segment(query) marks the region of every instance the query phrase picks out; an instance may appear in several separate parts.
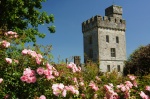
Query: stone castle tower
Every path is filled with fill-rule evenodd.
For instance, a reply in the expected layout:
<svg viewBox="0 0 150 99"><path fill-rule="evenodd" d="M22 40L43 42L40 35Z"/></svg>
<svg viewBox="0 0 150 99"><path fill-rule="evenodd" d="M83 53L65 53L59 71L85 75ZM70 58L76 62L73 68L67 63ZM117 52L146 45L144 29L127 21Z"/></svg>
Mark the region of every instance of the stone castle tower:
<svg viewBox="0 0 150 99"><path fill-rule="evenodd" d="M99 67L101 72L110 72L114 70L118 71L119 72L123 72L124 62L126 59L126 39L125 37L126 23L124 19L122 19L122 7L115 5L113 5L105 9L105 16L103 17L99 15L97 15L93 17L82 23L82 28L84 44L84 60L85 64L88 60L92 60L94 62L100 62L100 66Z"/></svg>

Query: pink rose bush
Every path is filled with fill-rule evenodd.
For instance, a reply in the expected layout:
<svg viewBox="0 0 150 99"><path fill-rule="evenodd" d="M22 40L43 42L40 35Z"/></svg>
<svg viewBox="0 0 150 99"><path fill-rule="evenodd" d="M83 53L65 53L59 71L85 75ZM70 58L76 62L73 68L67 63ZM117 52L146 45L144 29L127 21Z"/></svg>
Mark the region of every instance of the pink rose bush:
<svg viewBox="0 0 150 99"><path fill-rule="evenodd" d="M128 76L131 81L125 81L124 84L122 84L116 85L116 89L113 85L104 85L105 92L106 90L105 97L103 98L108 99L130 99L131 98L132 99L134 97L135 99L136 96L131 96L131 94L134 89L132 88L137 88L138 87L136 82L136 85L134 84L136 81L136 77L132 75L128 75ZM150 97L147 95L142 91L139 93L138 93L142 99L150 99ZM145 90L149 91L149 86L146 86ZM137 91L135 90L135 92L139 92Z"/></svg>
<svg viewBox="0 0 150 99"><path fill-rule="evenodd" d="M118 77L116 75L114 80L113 78L114 74L107 75L107 74L99 76L95 73L91 73L82 71L81 67L76 65L72 62L68 64L62 64L52 65L53 63L48 61L43 55L46 55L42 53L41 54L36 52L36 48L33 50L19 47L17 51L14 51L18 48L16 44L14 47L16 46L16 48L11 48L13 45L12 43L10 48L10 44L8 41L14 40L16 38L19 39L17 34L16 32L8 31L10 32L5 32L4 35L9 38L8 39L2 40L0 42L0 54L1 58L0 71L0 97L6 99L10 98L11 99L26 99L30 98L37 99L89 99L143 99L150 99L150 83L142 80L137 77L133 75L129 75L123 79L122 79ZM91 65L90 69L93 69Z"/></svg>

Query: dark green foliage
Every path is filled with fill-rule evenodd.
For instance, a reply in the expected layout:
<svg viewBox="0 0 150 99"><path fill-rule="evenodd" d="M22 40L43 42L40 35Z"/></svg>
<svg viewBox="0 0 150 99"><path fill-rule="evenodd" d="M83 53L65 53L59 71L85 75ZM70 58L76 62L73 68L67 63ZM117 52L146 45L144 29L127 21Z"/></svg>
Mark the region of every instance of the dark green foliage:
<svg viewBox="0 0 150 99"><path fill-rule="evenodd" d="M142 46L140 47L131 54L129 58L125 63L124 73L125 75L129 74L142 75L147 75L150 71L150 44L146 46Z"/></svg>
<svg viewBox="0 0 150 99"><path fill-rule="evenodd" d="M54 17L51 13L51 15L49 15L45 12L41 12L38 10L42 8L42 4L40 3L47 1L45 0L0 0L0 29L4 29L6 31L10 30L15 31L20 35L23 36L22 42L36 42L36 36L43 38L45 37L45 34L39 32L38 29L39 25L47 24L55 22L54 21ZM54 31L55 33L55 27L52 25L48 27L48 30L53 33Z"/></svg>

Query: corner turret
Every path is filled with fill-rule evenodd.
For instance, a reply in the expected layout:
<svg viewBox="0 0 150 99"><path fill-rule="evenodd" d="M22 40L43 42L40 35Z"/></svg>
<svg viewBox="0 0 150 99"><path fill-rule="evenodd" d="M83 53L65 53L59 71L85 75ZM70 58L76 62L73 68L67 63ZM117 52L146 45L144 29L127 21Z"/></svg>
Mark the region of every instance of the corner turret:
<svg viewBox="0 0 150 99"><path fill-rule="evenodd" d="M121 6L113 5L105 9L105 16L112 17L114 17L122 19L122 7Z"/></svg>

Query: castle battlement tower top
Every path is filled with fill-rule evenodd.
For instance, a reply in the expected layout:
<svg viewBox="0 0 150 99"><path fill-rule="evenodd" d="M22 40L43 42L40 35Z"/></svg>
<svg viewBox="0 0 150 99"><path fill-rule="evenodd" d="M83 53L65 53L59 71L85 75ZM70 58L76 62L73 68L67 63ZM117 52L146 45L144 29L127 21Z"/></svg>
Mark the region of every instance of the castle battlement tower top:
<svg viewBox="0 0 150 99"><path fill-rule="evenodd" d="M97 15L87 20L82 23L82 29L84 44L84 57L85 63L89 60L91 60L95 62L100 62L100 66L99 67L102 72L109 72L113 70L117 70L119 72L123 72L124 62L126 59L126 41L125 34L126 26L126 22L122 17L123 12L121 6L113 5L105 9L105 16L103 16Z"/></svg>
<svg viewBox="0 0 150 99"><path fill-rule="evenodd" d="M85 20L82 24L82 32L85 33L85 32L90 30L96 27L104 28L109 29L118 30L125 31L126 29L126 23L124 19L122 19L122 7L114 5L111 6L105 9L105 16L96 15L96 16L91 18L86 21Z"/></svg>

